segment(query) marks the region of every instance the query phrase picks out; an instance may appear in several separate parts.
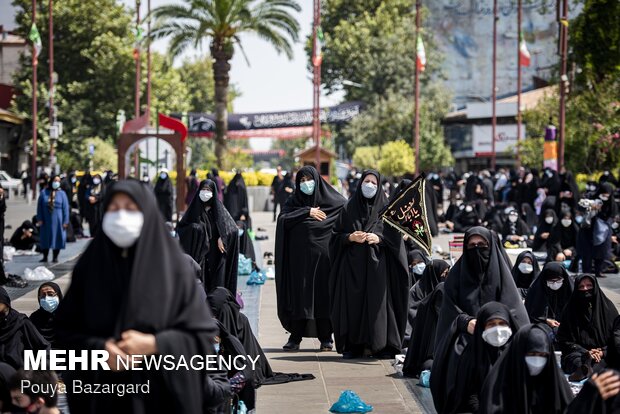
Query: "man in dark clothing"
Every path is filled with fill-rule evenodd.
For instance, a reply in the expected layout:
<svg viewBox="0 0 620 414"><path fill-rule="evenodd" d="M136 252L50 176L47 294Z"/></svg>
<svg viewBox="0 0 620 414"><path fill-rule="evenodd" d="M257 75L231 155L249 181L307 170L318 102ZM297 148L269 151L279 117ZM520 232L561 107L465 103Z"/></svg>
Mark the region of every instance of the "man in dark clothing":
<svg viewBox="0 0 620 414"><path fill-rule="evenodd" d="M276 214L277 208L279 201L277 196L283 181L284 180L282 172L282 167L278 165L277 170L277 174L274 178L271 185L271 194L273 201L273 221L276 222Z"/></svg>

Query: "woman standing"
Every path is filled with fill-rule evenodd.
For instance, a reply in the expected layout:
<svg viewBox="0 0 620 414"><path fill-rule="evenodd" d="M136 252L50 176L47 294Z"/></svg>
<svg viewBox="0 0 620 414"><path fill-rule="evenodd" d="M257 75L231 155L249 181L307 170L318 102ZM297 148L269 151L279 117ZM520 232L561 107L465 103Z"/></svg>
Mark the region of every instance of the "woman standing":
<svg viewBox="0 0 620 414"><path fill-rule="evenodd" d="M115 394L88 394L68 393L70 410L77 413L176 412L195 414L203 412L206 377L203 372L192 370L164 370L124 371L116 363L116 358L134 355L171 355L189 360L192 356L214 353L210 342L217 330L210 311L196 288L196 282L188 263L175 240L169 236L151 191L136 180L125 180L112 185L104 201L105 212L101 232L97 234L75 266L71 285L57 312L56 339L58 345L66 349L85 350L108 350L112 371L66 371L66 382L80 380L85 383L122 384L150 384L150 393L119 397Z"/></svg>
<svg viewBox="0 0 620 414"><path fill-rule="evenodd" d="M173 209L173 187L166 168L162 168L154 188L154 192L156 197L159 208L163 216L165 221L170 222L172 221Z"/></svg>
<svg viewBox="0 0 620 414"><path fill-rule="evenodd" d="M226 191L224 197L224 205L234 220L246 221L248 229L252 229L251 219L250 219L246 184L241 173L237 172L226 188Z"/></svg>
<svg viewBox="0 0 620 414"><path fill-rule="evenodd" d="M332 304L331 318L338 352L345 358L356 358L368 353L382 357L391 357L400 352L406 327L409 284L407 260L402 236L394 229L384 225L378 214L388 201L384 192L377 189L381 180L378 172L370 170L363 173L355 193L342 209L334 226L330 247L332 262L330 277L330 289Z"/></svg>
<svg viewBox="0 0 620 414"><path fill-rule="evenodd" d="M37 222L40 233L40 245L43 255L41 262L47 262L50 248L53 250L53 263L58 262L58 257L60 250L65 248L66 240L66 230L69 224L69 203L66 194L60 188L60 176L55 176L50 183L49 187L40 193L37 206Z"/></svg>
<svg viewBox="0 0 620 414"><path fill-rule="evenodd" d="M102 207L102 203L104 195L104 185L102 181L101 175L97 174L92 177L91 184L87 190L85 195L87 202L85 210L86 218L89 224L90 233L91 237L94 237L98 231L101 224L103 214Z"/></svg>
<svg viewBox="0 0 620 414"><path fill-rule="evenodd" d="M236 294L237 288L237 275L239 248L239 231L235 222L217 197L216 183L211 180L205 180L200 184L198 194L192 201L178 225L177 230L182 247L202 268L203 282L207 293L217 287L224 287Z"/></svg>
<svg viewBox="0 0 620 414"><path fill-rule="evenodd" d="M313 166L305 166L296 174L296 191L282 206L277 225L276 236L275 264L278 307L278 315L283 327L291 334L287 343L282 347L286 350L298 350L303 337L318 337L321 343L321 351L327 351L332 349L329 290L330 257L329 242L333 226L346 199L325 181Z"/></svg>

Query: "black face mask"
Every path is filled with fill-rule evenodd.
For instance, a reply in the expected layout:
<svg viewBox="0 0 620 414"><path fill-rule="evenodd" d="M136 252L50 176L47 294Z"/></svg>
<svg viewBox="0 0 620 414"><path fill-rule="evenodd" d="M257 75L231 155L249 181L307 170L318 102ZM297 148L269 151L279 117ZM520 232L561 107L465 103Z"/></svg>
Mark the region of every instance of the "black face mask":
<svg viewBox="0 0 620 414"><path fill-rule="evenodd" d="M468 264L471 269L474 273L478 275L484 273L488 266L490 259L490 247L476 247L467 250L467 258Z"/></svg>
<svg viewBox="0 0 620 414"><path fill-rule="evenodd" d="M581 291L583 290L578 290L577 293L580 300L584 302L590 302L592 301L594 296L593 293L594 290L592 289L588 289L590 290Z"/></svg>

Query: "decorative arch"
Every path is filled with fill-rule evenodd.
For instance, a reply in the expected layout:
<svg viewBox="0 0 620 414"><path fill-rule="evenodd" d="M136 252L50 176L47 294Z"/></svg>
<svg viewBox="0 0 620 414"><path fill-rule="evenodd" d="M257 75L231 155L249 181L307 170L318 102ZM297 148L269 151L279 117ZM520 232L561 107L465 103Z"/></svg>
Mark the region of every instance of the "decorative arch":
<svg viewBox="0 0 620 414"><path fill-rule="evenodd" d="M132 145L146 138L158 138L170 144L176 154L176 171L177 175L176 184L176 206L177 214L185 209L184 201L185 199L185 180L186 176L185 155L185 143L180 132L176 132L171 134L153 133L122 133L117 140L118 158L118 170L120 179L126 178L127 174L126 155Z"/></svg>

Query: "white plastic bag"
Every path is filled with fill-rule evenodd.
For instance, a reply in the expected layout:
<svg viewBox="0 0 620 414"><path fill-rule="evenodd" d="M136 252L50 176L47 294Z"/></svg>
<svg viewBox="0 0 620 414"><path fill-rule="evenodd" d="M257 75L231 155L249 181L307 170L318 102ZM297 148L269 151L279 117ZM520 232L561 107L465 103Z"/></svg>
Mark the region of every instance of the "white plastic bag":
<svg viewBox="0 0 620 414"><path fill-rule="evenodd" d="M13 256L15 255L16 249L12 246L4 246L3 251L3 258L5 262L13 260Z"/></svg>
<svg viewBox="0 0 620 414"><path fill-rule="evenodd" d="M54 274L48 269L44 266L39 266L33 270L27 267L24 272L24 278L28 281L50 281L54 279Z"/></svg>

